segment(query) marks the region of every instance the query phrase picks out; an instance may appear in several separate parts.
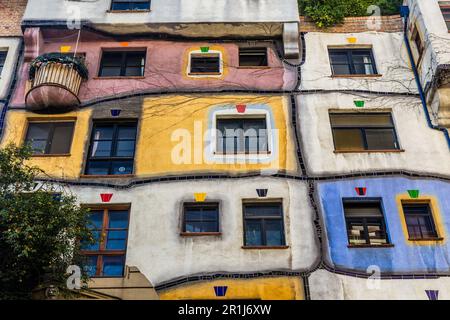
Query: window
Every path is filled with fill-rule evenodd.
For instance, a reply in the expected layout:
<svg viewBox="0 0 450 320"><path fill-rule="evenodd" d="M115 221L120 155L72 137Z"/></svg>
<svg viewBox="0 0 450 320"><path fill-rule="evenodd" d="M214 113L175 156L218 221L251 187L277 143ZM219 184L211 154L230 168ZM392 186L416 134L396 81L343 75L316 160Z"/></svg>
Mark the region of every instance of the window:
<svg viewBox="0 0 450 320"><path fill-rule="evenodd" d="M34 155L51 154L66 154L70 153L72 139L74 127L74 122L30 122L28 125L28 130L26 136L25 143L31 146Z"/></svg>
<svg viewBox="0 0 450 320"><path fill-rule="evenodd" d="M447 29L450 30L450 1L443 1L439 3L441 10L442 13L447 26Z"/></svg>
<svg viewBox="0 0 450 320"><path fill-rule="evenodd" d="M332 70L332 75L370 75L377 74L377 72L373 56L371 49L329 49L329 52Z"/></svg>
<svg viewBox="0 0 450 320"><path fill-rule="evenodd" d="M343 204L347 229L348 241L350 245L365 245L376 246L388 244L388 240L386 230L385 223L381 207L381 201L379 200L365 201L344 199Z"/></svg>
<svg viewBox="0 0 450 320"><path fill-rule="evenodd" d="M218 203L185 203L184 206L183 233L219 233L219 207Z"/></svg>
<svg viewBox="0 0 450 320"><path fill-rule="evenodd" d="M265 48L240 48L239 51L239 66L249 67L268 66L267 49L267 48L263 47Z"/></svg>
<svg viewBox="0 0 450 320"><path fill-rule="evenodd" d="M416 203L407 201L409 202L402 202L402 206L408 232L409 240L423 240L434 239L438 238L438 234L436 230L431 210L429 203Z"/></svg>
<svg viewBox="0 0 450 320"><path fill-rule="evenodd" d="M376 150L390 150L399 149L396 133L390 113L330 113L331 124L335 148L336 151L353 151Z"/></svg>
<svg viewBox="0 0 450 320"><path fill-rule="evenodd" d="M128 234L129 212L129 208L123 208L113 209L105 208L103 209L93 209L90 213L90 227L94 235L95 243L91 244L82 244L82 254L87 256L86 271L91 276L123 276L124 270Z"/></svg>
<svg viewBox="0 0 450 320"><path fill-rule="evenodd" d="M199 54L195 53L191 54L190 61L190 74L220 74L221 72L220 59L220 55L215 53Z"/></svg>
<svg viewBox="0 0 450 320"><path fill-rule="evenodd" d="M0 77L2 72L2 71L5 64L6 59L7 55L7 51L0 51Z"/></svg>
<svg viewBox="0 0 450 320"><path fill-rule="evenodd" d="M283 216L281 203L244 203L244 240L245 246L285 246Z"/></svg>
<svg viewBox="0 0 450 320"><path fill-rule="evenodd" d="M134 160L136 133L137 124L135 122L113 123L105 123L100 122L94 124L86 169L86 174L91 175L111 175L132 174Z"/></svg>
<svg viewBox="0 0 450 320"><path fill-rule="evenodd" d="M144 51L140 52L126 51L104 51L102 57L101 64L99 74L100 77L119 77L140 76L144 76L145 62L145 58L146 54Z"/></svg>
<svg viewBox="0 0 450 320"><path fill-rule="evenodd" d="M227 154L268 152L268 139L266 119L265 117L263 118L218 118L216 123L217 131L217 152Z"/></svg>
<svg viewBox="0 0 450 320"><path fill-rule="evenodd" d="M113 11L123 11L130 10L134 11L143 10L149 10L150 8L150 0L112 0L112 4L111 9Z"/></svg>
<svg viewBox="0 0 450 320"><path fill-rule="evenodd" d="M419 63L420 59L421 60L424 49L424 45L419 31L417 25L415 25L414 30L412 34L412 39L415 45L417 50L418 56L416 63Z"/></svg>

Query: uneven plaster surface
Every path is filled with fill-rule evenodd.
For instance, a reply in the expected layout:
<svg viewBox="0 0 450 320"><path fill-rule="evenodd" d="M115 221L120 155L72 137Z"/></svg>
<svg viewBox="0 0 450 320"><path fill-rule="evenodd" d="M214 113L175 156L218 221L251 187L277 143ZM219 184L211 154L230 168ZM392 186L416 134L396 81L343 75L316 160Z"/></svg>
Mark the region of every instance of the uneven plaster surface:
<svg viewBox="0 0 450 320"><path fill-rule="evenodd" d="M7 55L6 60L0 75L0 100L5 99L9 92L12 79L16 63L18 58L19 52L19 47L22 39L15 37L0 37L0 51L8 51Z"/></svg>

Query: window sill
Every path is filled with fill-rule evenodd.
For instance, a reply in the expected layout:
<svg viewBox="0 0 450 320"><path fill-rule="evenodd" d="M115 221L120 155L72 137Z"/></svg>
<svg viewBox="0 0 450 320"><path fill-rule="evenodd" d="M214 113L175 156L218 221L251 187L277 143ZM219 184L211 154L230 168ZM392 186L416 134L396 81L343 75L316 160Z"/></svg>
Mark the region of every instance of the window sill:
<svg viewBox="0 0 450 320"><path fill-rule="evenodd" d="M290 247L286 245L282 246L242 246L242 249L246 249L246 250L250 249L250 250L254 249L258 250L273 249L287 249Z"/></svg>
<svg viewBox="0 0 450 320"><path fill-rule="evenodd" d="M146 13L151 12L151 9L144 9L142 10L108 10L105 12L110 13Z"/></svg>
<svg viewBox="0 0 450 320"><path fill-rule="evenodd" d="M205 236L220 236L223 234L220 232L182 232L181 231L180 236L184 237L188 237Z"/></svg>
<svg viewBox="0 0 450 320"><path fill-rule="evenodd" d="M200 76L198 75L202 76L200 75L211 76L220 76L223 74L219 72L220 73L196 73L198 72L194 73L191 72L187 74L190 76Z"/></svg>
<svg viewBox="0 0 450 320"><path fill-rule="evenodd" d="M436 238L423 238L417 239L409 238L408 241L418 242L419 241L443 241L444 239L443 237L440 237Z"/></svg>
<svg viewBox="0 0 450 320"><path fill-rule="evenodd" d="M114 175L89 175L83 174L79 176L81 177L79 178L131 178L136 176L133 174Z"/></svg>
<svg viewBox="0 0 450 320"><path fill-rule="evenodd" d="M72 155L70 154L38 154L34 155L31 155L31 158L40 158L57 157L69 157Z"/></svg>
<svg viewBox="0 0 450 320"><path fill-rule="evenodd" d="M240 69L269 69L272 67L268 66L238 66L235 68Z"/></svg>
<svg viewBox="0 0 450 320"><path fill-rule="evenodd" d="M380 74L350 74L348 75L331 75L331 78L378 78L383 76Z"/></svg>
<svg viewBox="0 0 450 320"><path fill-rule="evenodd" d="M350 244L346 246L349 248L390 248L395 246L392 244L373 245L367 245L369 244L362 245L364 244L358 245L354 244Z"/></svg>
<svg viewBox="0 0 450 320"><path fill-rule="evenodd" d="M271 154L271 151L261 151L263 152L255 153L248 153L244 152L230 153L218 152L214 152L214 155L226 156L226 155L230 156L247 155L266 155Z"/></svg>
<svg viewBox="0 0 450 320"><path fill-rule="evenodd" d="M145 79L145 76L104 76L106 77L96 76L98 77L94 77L91 79L98 80L116 80L133 79Z"/></svg>
<svg viewBox="0 0 450 320"><path fill-rule="evenodd" d="M336 154L343 153L398 153L405 152L405 150L401 149L387 149L385 150L336 150L332 151Z"/></svg>

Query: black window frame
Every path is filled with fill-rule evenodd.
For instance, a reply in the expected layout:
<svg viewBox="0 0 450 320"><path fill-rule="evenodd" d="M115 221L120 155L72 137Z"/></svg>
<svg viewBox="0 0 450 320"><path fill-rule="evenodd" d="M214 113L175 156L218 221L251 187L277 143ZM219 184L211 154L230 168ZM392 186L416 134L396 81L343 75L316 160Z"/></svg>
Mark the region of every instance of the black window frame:
<svg viewBox="0 0 450 320"><path fill-rule="evenodd" d="M268 48L266 47L239 47L239 67L244 68L250 68L267 67L269 66L268 59ZM258 53L263 54L264 54L263 63L264 64L246 65L242 65L241 60L242 56L258 56Z"/></svg>
<svg viewBox="0 0 450 320"><path fill-rule="evenodd" d="M412 201L408 200L406 201L401 201L402 210L404 217L406 227L408 234L408 240L413 241L417 241L438 240L441 238L437 229L432 207L430 201ZM431 232L435 235L431 237L424 237L422 228L419 229L421 236L420 238L411 237L407 217L409 216L418 217L416 216L424 217L428 218L431 228ZM427 206L427 213L410 213L405 210L405 206L417 207L420 206ZM419 227L423 226L419 223Z"/></svg>
<svg viewBox="0 0 450 320"><path fill-rule="evenodd" d="M139 11L149 11L151 7L151 0L112 0L111 2L110 11ZM133 8L132 7L133 6L140 3L148 3L148 7L143 9L139 9ZM123 4L127 4L131 7L129 8L127 9L116 9L115 7L118 3Z"/></svg>
<svg viewBox="0 0 450 320"><path fill-rule="evenodd" d="M260 116L250 117L244 116L246 117L217 117L215 120L216 124L216 130L221 133L221 135L217 134L216 141L216 148L215 152L218 154L231 155L244 154L248 155L251 154L270 153L269 138L270 140L269 133L267 122L267 115L262 115ZM244 126L244 122L248 120L249 121L259 120L264 121L265 127L264 129L266 134L266 143L267 147L266 150L260 150L260 140L264 137L260 135L260 130L258 130L256 138L257 140L257 148L256 152L250 151L249 136L245 135ZM219 130L219 121L232 121L239 122L241 125L239 129L244 133L242 137L236 135L232 136L227 136L226 133ZM234 138L234 152L232 153L227 152L227 138ZM245 150L238 150L238 146L243 144L238 143L240 138L244 138L243 145ZM219 151L220 139L222 137L221 151Z"/></svg>
<svg viewBox="0 0 450 320"><path fill-rule="evenodd" d="M447 2L440 2L439 4L442 15L447 27L448 31L450 31L450 1L445 1Z"/></svg>
<svg viewBox="0 0 450 320"><path fill-rule="evenodd" d="M190 59L189 70L189 74L192 75L220 75L222 74L221 69L221 54L219 53L191 53L189 59ZM204 71L199 70L193 71L194 63L195 59L217 59L217 70L211 71L210 70ZM198 67L196 68L200 68L202 67Z"/></svg>
<svg viewBox="0 0 450 320"><path fill-rule="evenodd" d="M137 144L138 128L138 120L131 119L126 121L125 119L120 121L102 120L94 120L92 127L91 135L89 140L90 146L89 144L88 152L85 169L85 175L90 176L95 176L99 174L90 174L89 172L90 166L89 168L90 163L95 162L103 162L108 161L109 163L108 173L103 176L108 176L112 175L116 176L125 175L130 175L134 173L135 167L135 160ZM112 143L110 154L114 154L117 149L118 139L118 132L120 127L130 127L134 126L135 128L134 147L133 156L127 157L92 157L92 150L94 143L94 135L96 126L113 126L113 135L111 139ZM112 174L113 163L119 161L130 161L132 164L132 168L131 173L117 174ZM129 140L133 140L131 139L123 139L120 141ZM109 139L99 139L102 140L111 140Z"/></svg>
<svg viewBox="0 0 450 320"><path fill-rule="evenodd" d="M401 150L395 125L391 112L354 112L350 113L342 112L329 112L330 124L331 126L333 142L335 151L348 151L348 149L337 149L336 147L335 130L342 130L359 129L362 138L363 144L364 149L360 149L350 150L353 152L378 151L392 151ZM391 123L391 126L386 126L350 125L334 125L332 119L332 115L346 115L350 116L354 115L361 116L361 115L372 116L389 115ZM378 130L392 130L394 139L394 148L390 149L369 149L367 139L366 130Z"/></svg>
<svg viewBox="0 0 450 320"><path fill-rule="evenodd" d="M4 68L8 54L8 50L0 50L0 77L1 77L2 72Z"/></svg>
<svg viewBox="0 0 450 320"><path fill-rule="evenodd" d="M183 205L182 233L183 234L193 234L191 235L200 234L216 234L220 233L220 206L218 202L184 202ZM203 209L207 208L211 209L212 208L216 209L216 219L207 219L193 220L187 219L187 210L190 208L194 208L199 209L203 211ZM215 222L215 230L211 231L202 231L194 232L186 230L186 225L188 221L201 222Z"/></svg>
<svg viewBox="0 0 450 320"><path fill-rule="evenodd" d="M74 136L75 128L75 120L64 120L60 121L32 121L28 122L27 127L24 143L26 144L30 143L33 139L29 139L30 127L37 124L45 124L49 125L49 129L48 134L46 141L46 145L43 153L35 152L33 150L33 156L46 155L53 156L51 155L70 154ZM55 134L55 130L57 126L62 124L64 125L71 124L72 126L72 131L68 143L67 147L68 153L50 153ZM41 138L37 140L42 140Z"/></svg>
<svg viewBox="0 0 450 320"><path fill-rule="evenodd" d="M100 62L99 70L98 75L99 78L108 78L112 77L116 78L139 77L145 77L145 70L147 62L147 54L146 50L102 50L102 54ZM104 64L104 60L105 54L116 54L121 56L120 61L115 67L120 67L120 75L102 75L103 69L107 67ZM127 57L133 54L142 54L144 60L144 64L140 66L127 66ZM126 75L127 68L142 68L142 74L137 76L135 74L134 76Z"/></svg>
<svg viewBox="0 0 450 320"><path fill-rule="evenodd" d="M253 201L244 201L242 205L243 215L243 240L244 242L243 247L251 248L254 247L286 247L286 241L284 217L283 202L274 200L274 201L261 202ZM280 221L282 229L281 232L282 237L281 240L281 244L277 245L267 245L266 220ZM247 239L246 235L247 231L247 220L254 221L261 221L261 244L257 245L247 244ZM276 216L252 216L248 217L246 214L246 206L278 206L280 211L280 215Z"/></svg>
<svg viewBox="0 0 450 320"><path fill-rule="evenodd" d="M348 245L350 247L356 247L360 246L369 247L373 247L392 246L387 226L385 213L384 211L383 202L381 198L366 198L362 199L358 198L342 198L342 206L344 215L346 230ZM380 211L381 217L372 217L363 215L355 217L351 217L347 216L346 211L346 204L357 204L362 206L365 204L368 206L372 205L376 205ZM372 225L377 224L381 227L381 231L384 233L384 237L387 243L379 244L375 244L371 243L369 233L368 226ZM364 244L360 244L352 243L350 238L351 236L349 232L351 226L355 224L358 225L362 225L364 229L364 240L367 242Z"/></svg>
<svg viewBox="0 0 450 320"><path fill-rule="evenodd" d="M328 48L328 52L332 74L334 76L346 76L359 75L364 76L379 75L375 59L372 48ZM355 63L353 59L353 54L357 53L363 53L368 54L371 60L370 64L373 70L373 73L356 73ZM332 56L333 53L342 54L346 53L347 59L347 64L338 64L341 65L348 65L350 73L335 73L334 65L338 63L333 63Z"/></svg>

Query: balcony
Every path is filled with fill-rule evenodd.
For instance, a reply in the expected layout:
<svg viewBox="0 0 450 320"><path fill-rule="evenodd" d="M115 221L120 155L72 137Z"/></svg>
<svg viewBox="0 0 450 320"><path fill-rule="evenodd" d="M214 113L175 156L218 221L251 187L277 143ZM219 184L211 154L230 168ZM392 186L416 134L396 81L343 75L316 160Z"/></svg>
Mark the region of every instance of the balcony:
<svg viewBox="0 0 450 320"><path fill-rule="evenodd" d="M31 111L64 112L77 107L80 103L78 96L82 81L88 79L88 71L82 58L58 53L49 53L40 56L31 62L29 73L29 89L26 94L25 100L27 109Z"/></svg>

